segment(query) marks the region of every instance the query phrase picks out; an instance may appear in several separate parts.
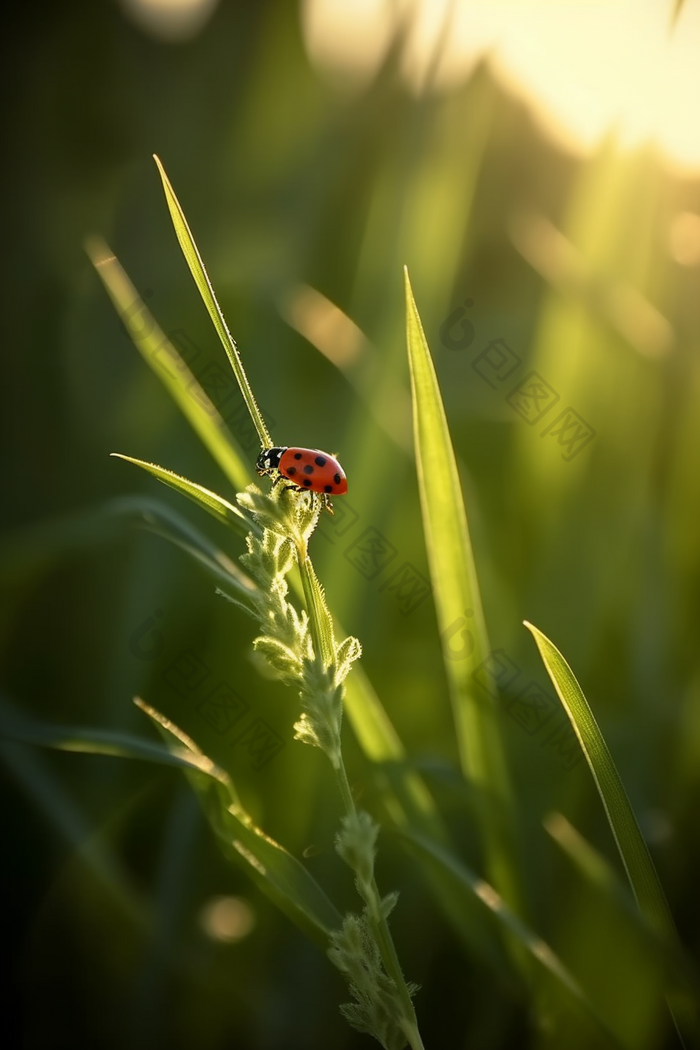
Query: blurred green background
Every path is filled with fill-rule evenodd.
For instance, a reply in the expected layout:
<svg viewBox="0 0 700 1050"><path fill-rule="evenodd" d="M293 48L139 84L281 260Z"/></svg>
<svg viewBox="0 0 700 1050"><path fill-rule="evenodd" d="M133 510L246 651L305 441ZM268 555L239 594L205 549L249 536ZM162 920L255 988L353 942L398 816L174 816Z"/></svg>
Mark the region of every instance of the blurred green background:
<svg viewBox="0 0 700 1050"><path fill-rule="evenodd" d="M505 44L487 18L509 19L509 4L202 3L188 4L70 0L15 7L2 41L5 109L2 605L2 716L152 733L130 698L138 693L168 715L235 776L245 803L260 825L309 867L340 907L356 907L350 876L332 850L340 809L325 757L293 741L295 697L251 660L252 626L181 551L134 525L112 500L131 495L157 498L182 513L236 558L241 545L150 478L107 456L113 450L161 464L233 498L231 489L130 342L83 250L86 236L103 235L202 383L228 366L178 249L151 154L160 155L188 217L275 441L336 451L351 489L311 543L333 612L364 645L363 666L444 812L465 859L481 869L472 813L456 770L456 747L428 575L412 450L402 266L407 264L438 373L460 468L491 640L519 673L504 691L504 732L519 804L519 828L532 924L561 956L629 1047L676 1046L665 1016L639 1006L656 978L638 959L638 926L573 868L541 823L553 811L563 813L623 874L588 770L552 732L558 713L542 724L507 704L531 680L552 692L522 619L538 624L565 653L596 712L642 825L688 952L699 960L700 770L700 157L688 154L695 126L692 79L674 96L641 97L637 117L658 108L654 123L627 142L624 116L604 105L610 84L636 84L641 29L658 16L656 47L673 51L675 69L698 42L697 2L689 0L672 30L670 4L556 5L523 2ZM337 1010L347 991L328 961L222 857L180 773L116 759L53 753L2 740L3 860L8 1045L218 1048L359 1047L371 1042L349 1029ZM576 1030L512 990L457 942L414 864L388 832L380 841L378 883L402 893L392 923L404 972L423 987L415 1002L426 1047L576 1046ZM268 764L205 718L194 701L197 677L229 683L246 708L238 729L260 718L275 745ZM597 133L583 136L590 89L565 59L578 32L606 40L613 58L600 68ZM542 422L522 418L507 397L533 370L559 397ZM579 452L541 431L571 407L596 435ZM346 727L351 779L361 805L374 809L374 779ZM257 454L232 387L218 394L252 465ZM507 380L495 375L482 353L500 339L520 361ZM553 62L528 79L514 44L532 39ZM367 568L366 540L379 534L383 557ZM417 589L394 586L406 563Z"/></svg>

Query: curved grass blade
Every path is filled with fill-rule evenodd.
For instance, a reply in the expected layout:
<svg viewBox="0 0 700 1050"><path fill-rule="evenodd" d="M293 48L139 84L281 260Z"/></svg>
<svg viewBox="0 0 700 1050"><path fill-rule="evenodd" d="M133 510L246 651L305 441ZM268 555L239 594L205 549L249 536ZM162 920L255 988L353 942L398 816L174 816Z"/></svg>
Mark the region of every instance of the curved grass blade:
<svg viewBox="0 0 700 1050"><path fill-rule="evenodd" d="M185 733L164 716L139 698L134 701L156 725L167 746L179 750L182 746L189 751L196 769L186 772L225 854L245 870L280 909L325 949L330 931L342 927L342 917L316 881L296 859L257 827L242 806L230 777L210 760Z"/></svg>
<svg viewBox="0 0 700 1050"><path fill-rule="evenodd" d="M546 669L580 743L595 782L632 889L640 909L652 926L661 932L675 934L675 926L660 882L628 797L606 742L580 686L566 660L550 640L537 628L525 620L525 625L533 636Z"/></svg>
<svg viewBox="0 0 700 1050"><path fill-rule="evenodd" d="M142 500L137 504L141 510L141 525L155 534L167 539L184 551L206 569L218 584L231 588L238 594L239 598L248 599L257 592L257 585L223 552L202 533L181 516L166 505L154 500ZM251 611L245 604L229 598L248 612Z"/></svg>
<svg viewBox="0 0 700 1050"><path fill-rule="evenodd" d="M69 752L141 760L181 768L198 768L184 748L178 753L132 734L105 729L58 725L25 719L7 719L4 715L0 720L0 738L47 749Z"/></svg>
<svg viewBox="0 0 700 1050"><path fill-rule="evenodd" d="M138 525L164 536L192 553L215 574L220 583L225 576L225 582L248 594L256 585L202 533L166 504L147 496L127 496L117 498L95 507L56 517L3 537L0 543L0 578L7 582L38 572L60 557L64 557L98 543L106 543L123 538L129 528Z"/></svg>
<svg viewBox="0 0 700 1050"><path fill-rule="evenodd" d="M615 907L630 917L641 931L650 952L656 957L662 956L670 976L695 996L700 988L700 972L675 938L672 943L649 926L626 887L608 860L559 812L552 812L543 821L544 828L582 877Z"/></svg>
<svg viewBox="0 0 700 1050"><path fill-rule="evenodd" d="M213 555L209 553L199 545L193 545L175 535L167 529L154 525L145 525L150 531L168 540L198 562L218 584L217 590L231 602L253 617L253 610L239 598L249 599L257 592L257 585L248 577L223 553L212 547ZM236 599L228 592L232 588L240 597Z"/></svg>
<svg viewBox="0 0 700 1050"><path fill-rule="evenodd" d="M226 352L261 442L262 448L270 448L273 443L255 399L244 369L237 346L227 326L199 252L181 207L159 158L154 154L154 159L158 167L171 217L180 246L204 303Z"/></svg>
<svg viewBox="0 0 700 1050"><path fill-rule="evenodd" d="M498 721L497 696L480 692L473 678L474 671L488 658L489 646L463 500L455 458L437 378L406 270L405 275L408 349L413 403L416 460L426 545L438 621L442 640L462 769L467 779L474 784L483 803L480 808L480 825L491 881L516 910L520 899L512 827L513 802ZM467 626L472 640L471 650L458 660L450 647L449 629L455 624ZM469 621L464 615L471 610Z"/></svg>
<svg viewBox="0 0 700 1050"><path fill-rule="evenodd" d="M110 248L101 238L92 237L86 243L86 250L117 312L145 361L163 383L193 428L236 489L243 489L252 479L248 464L214 405L172 343L158 325Z"/></svg>
<svg viewBox="0 0 700 1050"><path fill-rule="evenodd" d="M508 939L515 940L537 967L554 981L595 1038L593 1045L621 1049L621 1045L597 1012L582 988L547 943L525 925L508 906L492 886L477 876L460 860L443 847L411 831L402 831L401 834L409 850L446 879L461 896L465 907L471 909L476 901L484 918L502 929Z"/></svg>
<svg viewBox="0 0 700 1050"><path fill-rule="evenodd" d="M258 531L257 525L238 508L214 492L167 469L151 463L119 453L110 453L111 456L133 464L145 470L158 480L186 496L221 522L231 527L244 539L250 531Z"/></svg>
<svg viewBox="0 0 700 1050"><path fill-rule="evenodd" d="M678 934L659 878L618 771L606 742L583 692L568 663L553 643L535 626L525 620L525 625L532 634L546 669L579 741L592 774L623 864L640 911L656 933L675 947L678 943ZM669 994L667 1000L681 1039L695 1029L696 1036L698 1023L688 1009L686 1003Z"/></svg>

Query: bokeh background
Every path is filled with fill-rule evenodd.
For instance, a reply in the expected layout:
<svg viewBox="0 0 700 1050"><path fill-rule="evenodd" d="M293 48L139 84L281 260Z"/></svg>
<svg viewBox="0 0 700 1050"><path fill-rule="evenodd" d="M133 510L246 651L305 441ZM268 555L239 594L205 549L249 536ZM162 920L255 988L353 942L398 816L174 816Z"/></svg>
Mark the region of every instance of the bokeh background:
<svg viewBox="0 0 700 1050"><path fill-rule="evenodd" d="M700 3L633 2L264 0L66 0L15 6L1 43L4 86L3 535L0 552L3 725L16 718L152 734L131 698L137 693L165 712L232 773L255 820L305 863L341 907L357 907L349 875L332 850L340 808L325 757L293 741L295 698L251 659L252 626L177 547L135 526L124 497L157 498L193 521L234 558L241 545L153 480L107 455L114 450L164 465L232 498L232 490L130 342L83 249L86 236L103 235L202 382L219 383L227 363L176 244L151 153L161 157L192 227L276 441L337 451L350 479L350 494L313 540L313 555L334 612L364 646L363 663L401 737L444 811L464 857L480 870L473 815L458 773L451 715L428 574L413 458L401 268L407 264L440 380L461 473L491 640L526 681L551 691L522 619L532 620L562 648L586 690L625 781L690 955L699 958L700 772L700 227ZM140 763L34 748L2 740L5 1044L31 1047L326 1048L371 1045L339 1017L347 990L327 959L223 858L181 774ZM581 877L542 822L562 813L625 880L590 774L544 723L511 716L506 688L503 728L519 805L519 827L532 926L550 941L629 1048L676 1046L664 1014L641 1009L659 978L639 964L639 926L623 906ZM378 881L402 893L392 923L405 973L422 985L416 1005L426 1047L576 1046L576 1028L514 991L456 939L415 865L388 831L381 839ZM267 764L206 721L180 675L183 659L209 681L226 681L279 745ZM507 395L533 370L559 398L541 425L521 417ZM580 451L541 431L571 407L594 435ZM373 810L375 779L347 730L348 763L357 798ZM252 467L257 452L234 391L218 387ZM494 339L519 362L506 383L480 358ZM368 536L381 538L383 560L375 573L358 554ZM406 563L417 583L411 600L390 581Z"/></svg>

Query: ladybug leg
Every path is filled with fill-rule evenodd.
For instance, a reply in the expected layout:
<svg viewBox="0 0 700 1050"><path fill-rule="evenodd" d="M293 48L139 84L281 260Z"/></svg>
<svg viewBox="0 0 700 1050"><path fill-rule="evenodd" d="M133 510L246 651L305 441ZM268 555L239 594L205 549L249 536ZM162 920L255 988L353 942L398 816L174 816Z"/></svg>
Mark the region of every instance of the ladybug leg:
<svg viewBox="0 0 700 1050"><path fill-rule="evenodd" d="M324 508L333 516L334 514L333 506L328 494L325 493L321 496Z"/></svg>

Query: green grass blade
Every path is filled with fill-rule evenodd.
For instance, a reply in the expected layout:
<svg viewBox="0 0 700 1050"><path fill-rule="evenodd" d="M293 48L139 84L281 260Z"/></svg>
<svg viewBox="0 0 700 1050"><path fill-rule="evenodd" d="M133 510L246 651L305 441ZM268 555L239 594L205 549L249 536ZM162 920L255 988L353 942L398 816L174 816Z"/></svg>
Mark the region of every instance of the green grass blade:
<svg viewBox="0 0 700 1050"><path fill-rule="evenodd" d="M480 808L480 821L490 879L512 906L518 904L517 871L512 843L512 798L498 722L497 696L487 699L479 693L471 675L490 652L457 467L436 375L406 270L407 339L413 403L416 459L426 545L440 634L443 638L446 672L450 687L462 771L486 801ZM467 624L473 640L472 652L459 660L450 659L448 629L456 622ZM470 609L468 622L464 615Z"/></svg>
<svg viewBox="0 0 700 1050"><path fill-rule="evenodd" d="M186 772L225 854L247 872L282 911L325 949L329 931L342 926L342 917L321 888L300 862L258 828L242 806L230 777L207 758L190 738L160 713L138 698L134 701L156 725L167 744L178 752L183 745L199 768Z"/></svg>
<svg viewBox="0 0 700 1050"><path fill-rule="evenodd" d="M648 925L624 883L609 861L559 812L552 812L542 821L546 831L586 882L610 902L617 909L630 917L641 931L651 955L663 957L670 977L686 990L697 998L700 994L700 972L675 937L671 942Z"/></svg>
<svg viewBox="0 0 700 1050"><path fill-rule="evenodd" d="M150 531L172 542L200 564L221 585L234 590L239 597L245 600L250 598L257 593L257 584L252 580L223 552L203 533L190 524L188 520L158 501L142 499L134 502L135 506L142 508L138 523ZM247 607L240 602L235 602L247 611Z"/></svg>
<svg viewBox="0 0 700 1050"><path fill-rule="evenodd" d="M257 593L257 585L238 568L227 556L212 545L194 544L187 542L167 528L157 525L146 524L148 530L166 539L179 548L206 570L229 600L251 615L253 611L244 603ZM239 597L235 598L229 593L232 589Z"/></svg>
<svg viewBox="0 0 700 1050"><path fill-rule="evenodd" d="M183 748L179 753L132 734L104 729L52 724L17 718L8 719L4 711L0 721L0 738L44 748L69 752L139 760L183 768L198 768Z"/></svg>
<svg viewBox="0 0 700 1050"><path fill-rule="evenodd" d="M3 538L0 548L0 579L7 584L20 581L43 570L55 560L96 543L110 542L125 536L128 529L136 525L165 538L183 550L210 574L220 586L234 591L243 601L242 607L247 609L245 601L257 592L257 585L223 552L208 537L166 504L150 497L128 496L111 500L100 506L40 523Z"/></svg>
<svg viewBox="0 0 700 1050"><path fill-rule="evenodd" d="M145 461L118 453L111 453L112 456L133 464L145 470L161 482L186 496L221 522L231 527L244 539L249 532L258 530L256 524L238 508L214 492L167 469Z"/></svg>
<svg viewBox="0 0 700 1050"><path fill-rule="evenodd" d="M675 926L660 882L625 789L605 740L582 690L566 660L550 640L537 628L526 621L525 625L533 636L546 669L581 745L595 782L632 889L640 909L652 926L661 932L675 934Z"/></svg>
<svg viewBox="0 0 700 1050"><path fill-rule="evenodd" d="M613 758L583 692L568 663L553 643L537 628L525 620L525 625L533 636L545 667L580 743L598 791L623 864L640 911L652 928L675 947L678 941L677 931L659 878ZM669 1005L681 1037L697 1027L697 1019L689 1012L686 1004L668 995Z"/></svg>
<svg viewBox="0 0 700 1050"><path fill-rule="evenodd" d="M227 326L199 252L181 207L159 158L154 156L162 181L167 203L178 241L204 303L226 352L263 447L268 449L273 443L248 381L236 344Z"/></svg>
<svg viewBox="0 0 700 1050"><path fill-rule="evenodd" d="M485 918L502 929L508 939L514 940L539 969L553 979L570 1005L587 1026L595 1040L591 1045L613 1047L620 1049L621 1045L597 1012L582 988L548 944L528 927L507 905L493 887L473 873L464 863L443 847L411 831L403 831L402 835L409 851L439 873L462 897L465 909L478 905Z"/></svg>
<svg viewBox="0 0 700 1050"><path fill-rule="evenodd" d="M228 583L232 574L247 594L256 585L203 534L165 503L148 496L125 496L113 499L99 505L49 519L5 536L0 544L0 579L8 583L40 572L55 561L95 545L123 539L135 525L147 528L181 545L197 550L215 565L216 574L225 573Z"/></svg>
<svg viewBox="0 0 700 1050"><path fill-rule="evenodd" d="M240 491L253 480L247 460L230 434L216 408L182 358L157 323L137 292L123 268L106 243L101 238L91 238L86 245L86 250L111 300L137 348L148 365L163 383L193 428L235 488Z"/></svg>

